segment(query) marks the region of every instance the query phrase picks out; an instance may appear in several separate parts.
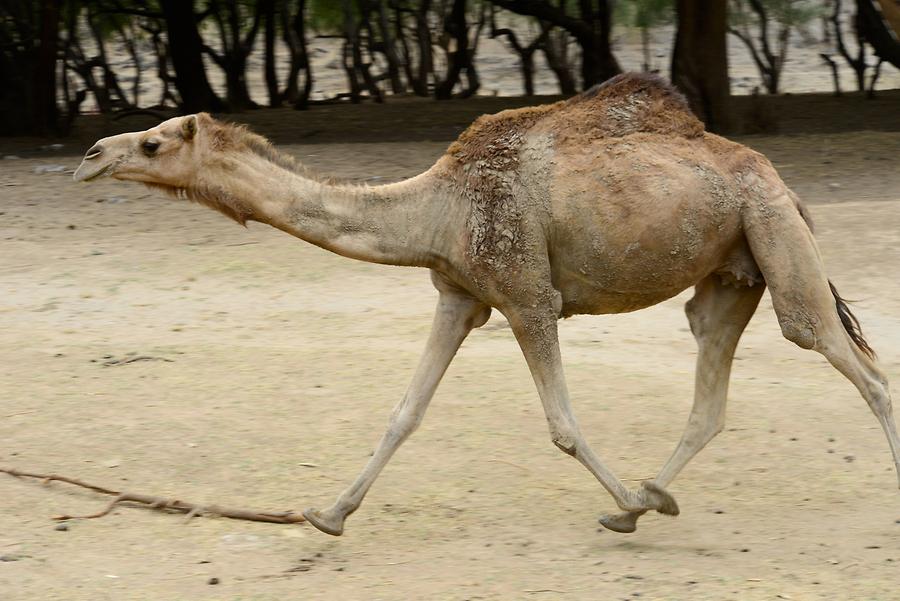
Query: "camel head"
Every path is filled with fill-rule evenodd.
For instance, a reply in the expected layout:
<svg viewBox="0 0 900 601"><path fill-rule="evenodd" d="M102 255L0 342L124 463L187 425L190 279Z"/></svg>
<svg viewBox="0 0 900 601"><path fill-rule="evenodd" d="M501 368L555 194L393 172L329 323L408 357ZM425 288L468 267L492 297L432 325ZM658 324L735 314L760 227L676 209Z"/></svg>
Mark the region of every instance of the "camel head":
<svg viewBox="0 0 900 601"><path fill-rule="evenodd" d="M75 181L91 181L105 176L121 180L141 182L152 185L175 188L183 188L194 182L200 166L203 153L201 147L203 126L213 121L206 113L173 118L145 131L126 133L101 139L89 149L74 175Z"/></svg>
<svg viewBox="0 0 900 601"><path fill-rule="evenodd" d="M167 120L147 131L126 133L101 139L89 149L74 175L75 181L90 181L104 177L139 182L177 198L192 200L219 211L242 224L255 216L248 198L247 181L233 176L236 167L247 162L266 163L308 177L308 170L290 156L281 154L264 138L251 132L243 126L219 122L205 112Z"/></svg>

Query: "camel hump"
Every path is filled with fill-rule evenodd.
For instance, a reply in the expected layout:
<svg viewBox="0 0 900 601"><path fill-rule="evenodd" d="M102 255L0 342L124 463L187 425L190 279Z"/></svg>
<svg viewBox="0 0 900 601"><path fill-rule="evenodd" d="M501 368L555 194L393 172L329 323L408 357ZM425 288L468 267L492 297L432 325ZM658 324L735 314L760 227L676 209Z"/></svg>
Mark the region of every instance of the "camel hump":
<svg viewBox="0 0 900 601"><path fill-rule="evenodd" d="M588 89L572 98L570 102L574 103L592 100L608 101L636 95L651 96L665 100L675 109L684 110L690 110L688 102L681 92L672 84L661 76L651 73L626 72L615 76Z"/></svg>
<svg viewBox="0 0 900 601"><path fill-rule="evenodd" d="M551 134L557 147L572 145L584 146L595 140L621 137L638 133L653 133L682 137L698 137L704 135L704 124L692 113L684 96L672 85L658 75L641 73L624 73L595 86L577 96L551 104L507 110L494 114L481 116L449 147L448 153L460 162L495 159L499 156L513 156L527 133Z"/></svg>
<svg viewBox="0 0 900 601"><path fill-rule="evenodd" d="M655 133L687 137L698 137L704 134L704 125L692 112L686 99L676 87L658 75L645 73L623 73L591 88L569 100L563 113L567 115L573 124L578 123L591 124L595 137L619 137L635 133Z"/></svg>

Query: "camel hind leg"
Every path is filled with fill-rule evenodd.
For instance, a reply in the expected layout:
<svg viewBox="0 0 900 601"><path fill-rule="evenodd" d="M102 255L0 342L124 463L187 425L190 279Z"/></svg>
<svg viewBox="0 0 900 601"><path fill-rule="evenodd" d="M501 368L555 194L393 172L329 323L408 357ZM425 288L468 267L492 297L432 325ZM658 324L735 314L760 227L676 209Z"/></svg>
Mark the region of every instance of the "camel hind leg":
<svg viewBox="0 0 900 601"><path fill-rule="evenodd" d="M784 336L802 348L815 350L825 356L831 364L855 385L880 423L887 437L900 483L900 444L892 412L892 405L886 377L876 364L873 353L863 339L855 319L826 276L821 258L811 230L787 191L773 200L766 200L745 208L743 219L746 236L753 254L770 290L775 311Z"/></svg>
<svg viewBox="0 0 900 601"><path fill-rule="evenodd" d="M712 274L696 285L694 297L686 304L685 311L698 346L695 376L694 403L684 432L675 450L654 481L662 487L668 486L694 456L702 450L724 427L726 400L732 363L739 339L755 311L765 288L762 284L749 287L724 283L718 274ZM636 529L636 523L644 511L602 515L599 521L605 528L622 533L630 533Z"/></svg>

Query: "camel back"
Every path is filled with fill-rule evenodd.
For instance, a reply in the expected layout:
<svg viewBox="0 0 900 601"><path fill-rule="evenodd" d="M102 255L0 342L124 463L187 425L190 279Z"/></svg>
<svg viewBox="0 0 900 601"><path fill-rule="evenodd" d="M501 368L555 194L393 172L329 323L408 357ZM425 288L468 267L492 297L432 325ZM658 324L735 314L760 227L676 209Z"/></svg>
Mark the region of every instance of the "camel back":
<svg viewBox="0 0 900 601"><path fill-rule="evenodd" d="M481 160L491 162L499 155L509 156L521 142L527 132L552 134L556 148L570 145L583 146L596 139L621 137L640 132L682 137L698 137L704 133L704 125L691 111L685 98L670 84L658 76L649 74L627 73L613 78L569 99L551 104L503 111L497 114L480 116L449 148L448 153L462 163Z"/></svg>

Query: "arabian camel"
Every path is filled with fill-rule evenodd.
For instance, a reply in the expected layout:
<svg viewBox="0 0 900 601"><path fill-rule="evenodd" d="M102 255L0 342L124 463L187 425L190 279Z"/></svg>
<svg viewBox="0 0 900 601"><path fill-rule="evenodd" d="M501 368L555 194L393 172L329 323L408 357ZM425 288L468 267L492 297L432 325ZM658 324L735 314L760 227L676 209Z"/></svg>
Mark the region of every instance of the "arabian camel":
<svg viewBox="0 0 900 601"><path fill-rule="evenodd" d="M804 348L819 351L858 388L885 431L900 479L900 449L887 382L848 307L828 280L804 208L763 155L705 131L676 90L657 77L627 74L556 104L507 111L478 118L428 171L405 181L372 187L328 184L242 127L220 123L204 113L171 119L149 130L103 138L90 149L73 177L82 182L105 176L139 182L209 206L242 223L251 220L270 225L340 255L369 262L429 268L439 297L431 335L406 395L393 412L386 432L359 477L325 510L308 509L303 514L317 529L338 536L393 453L419 424L441 378L469 331L484 324L495 307L507 318L532 373L547 417L552 443L584 465L610 493L623 513L601 517L602 525L619 532L633 532L638 518L649 510L677 516L679 506L664 488L723 427L730 369L737 342L768 285L784 337ZM572 413L558 344L557 323L562 316L632 312L671 298L692 285L696 291L685 310L699 347L694 404L682 439L656 478L630 491L587 444Z"/></svg>

